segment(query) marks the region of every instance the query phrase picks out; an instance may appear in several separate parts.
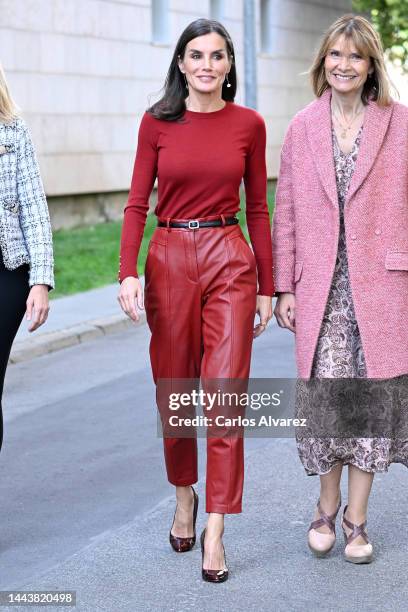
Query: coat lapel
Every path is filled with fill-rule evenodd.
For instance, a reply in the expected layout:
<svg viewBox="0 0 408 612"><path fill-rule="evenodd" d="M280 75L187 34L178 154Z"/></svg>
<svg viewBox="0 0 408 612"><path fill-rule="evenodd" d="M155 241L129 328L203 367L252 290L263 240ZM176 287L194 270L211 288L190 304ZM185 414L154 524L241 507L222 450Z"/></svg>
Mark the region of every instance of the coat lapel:
<svg viewBox="0 0 408 612"><path fill-rule="evenodd" d="M392 115L393 105L382 107L378 106L376 102L370 101L367 108L366 108L360 146L355 168L345 202L347 204L362 184L369 173L378 155L386 133Z"/></svg>
<svg viewBox="0 0 408 612"><path fill-rule="evenodd" d="M338 200L333 152L331 114L330 106L331 94L331 90L327 89L315 102L310 108L306 123L306 127L309 143L320 180L330 200L335 207L338 208Z"/></svg>

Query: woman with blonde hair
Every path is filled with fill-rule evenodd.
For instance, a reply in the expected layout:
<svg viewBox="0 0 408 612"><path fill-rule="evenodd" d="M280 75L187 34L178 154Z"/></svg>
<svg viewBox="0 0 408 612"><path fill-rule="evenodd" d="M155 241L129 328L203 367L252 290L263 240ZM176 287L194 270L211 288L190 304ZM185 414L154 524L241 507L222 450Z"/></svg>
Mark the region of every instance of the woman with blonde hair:
<svg viewBox="0 0 408 612"><path fill-rule="evenodd" d="M0 296L0 449L3 441L3 425L1 401L6 370L12 344L25 312L31 323L28 331L33 331L45 322L49 311L48 291L54 287L52 237L49 215L38 165L28 129L23 119L19 116L17 108L10 94L3 71L0 65Z"/></svg>
<svg viewBox="0 0 408 612"><path fill-rule="evenodd" d="M275 283L278 298L275 310L278 324L296 333L296 353L299 378L297 392L297 413L307 417L312 433L297 433L298 452L307 474L320 476L320 498L308 534L308 545L317 556L324 556L333 548L335 540L335 519L340 506L340 483L343 465L348 464L348 504L344 509L342 523L346 543L345 559L354 563L367 563L373 559L373 548L366 531L367 506L374 474L387 471L392 461L408 465L408 437L401 429L408 374L408 328L405 321L408 296L408 108L392 100L381 41L369 21L360 16L346 15L337 20L326 32L311 68L311 79L316 99L296 115L288 129L282 151L273 228ZM391 421L376 422L385 415L400 419L399 424ZM359 424L347 435L346 421Z"/></svg>

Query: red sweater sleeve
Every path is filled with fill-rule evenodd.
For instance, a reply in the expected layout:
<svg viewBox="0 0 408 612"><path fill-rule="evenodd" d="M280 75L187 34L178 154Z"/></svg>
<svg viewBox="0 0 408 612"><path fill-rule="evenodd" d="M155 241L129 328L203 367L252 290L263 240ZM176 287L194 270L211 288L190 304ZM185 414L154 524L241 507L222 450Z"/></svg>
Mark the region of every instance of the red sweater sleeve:
<svg viewBox="0 0 408 612"><path fill-rule="evenodd" d="M124 211L124 217L122 229L120 252L119 282L129 276L137 277L137 260L149 206L149 199L157 173L157 167L158 151L157 146L158 134L154 118L145 112L140 125L137 148L129 196Z"/></svg>
<svg viewBox="0 0 408 612"><path fill-rule="evenodd" d="M266 130L264 121L258 113L255 118L256 122L253 128L253 139L247 155L244 178L246 197L246 217L248 229L256 260L258 273L258 295L274 296L273 271L271 233L266 191L267 181L267 173L265 157L266 141Z"/></svg>

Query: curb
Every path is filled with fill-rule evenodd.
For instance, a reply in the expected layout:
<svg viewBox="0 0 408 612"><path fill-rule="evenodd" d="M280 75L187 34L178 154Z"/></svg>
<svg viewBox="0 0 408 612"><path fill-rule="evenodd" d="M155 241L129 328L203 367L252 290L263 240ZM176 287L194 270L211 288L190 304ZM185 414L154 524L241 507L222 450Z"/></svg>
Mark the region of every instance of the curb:
<svg viewBox="0 0 408 612"><path fill-rule="evenodd" d="M140 319L138 323L133 322L130 318L123 314L114 315L91 320L57 331L42 334L39 336L20 341L14 343L8 363L14 364L29 360L40 356L58 351L65 348L84 343L102 336L126 330L132 327L142 325L146 323L146 319L145 310L140 313Z"/></svg>

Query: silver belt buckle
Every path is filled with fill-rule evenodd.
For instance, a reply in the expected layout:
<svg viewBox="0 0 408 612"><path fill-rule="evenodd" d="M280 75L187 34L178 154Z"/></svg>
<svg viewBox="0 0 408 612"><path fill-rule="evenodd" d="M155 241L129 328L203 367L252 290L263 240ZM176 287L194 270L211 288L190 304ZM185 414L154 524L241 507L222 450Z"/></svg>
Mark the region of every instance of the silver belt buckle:
<svg viewBox="0 0 408 612"><path fill-rule="evenodd" d="M191 229L199 229L200 225L199 226L199 221L195 220L191 220L189 221L188 222L188 228Z"/></svg>

